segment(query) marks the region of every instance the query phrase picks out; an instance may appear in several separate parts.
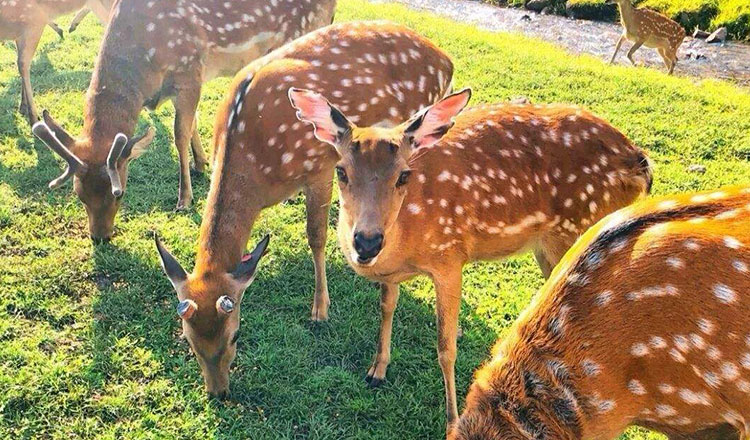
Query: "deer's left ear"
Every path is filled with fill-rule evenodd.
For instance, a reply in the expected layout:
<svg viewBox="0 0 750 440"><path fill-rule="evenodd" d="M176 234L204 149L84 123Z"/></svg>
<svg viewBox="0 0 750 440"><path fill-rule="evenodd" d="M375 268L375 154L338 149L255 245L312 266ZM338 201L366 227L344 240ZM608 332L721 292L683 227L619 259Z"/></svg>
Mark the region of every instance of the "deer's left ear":
<svg viewBox="0 0 750 440"><path fill-rule="evenodd" d="M339 143L345 134L353 129L353 125L340 110L334 106L322 95L313 91L294 88L289 89L289 98L292 105L297 111L297 118L301 121L314 125L315 137L321 141L337 147Z"/></svg>
<svg viewBox="0 0 750 440"><path fill-rule="evenodd" d="M471 89L464 89L464 90L448 96L432 106L425 109L416 115L406 123L407 127L404 133L412 140L412 145L414 148L425 147L430 147L436 143L453 127L454 123L453 119L467 106L472 94Z"/></svg>
<svg viewBox="0 0 750 440"><path fill-rule="evenodd" d="M121 155L121 159L128 160L132 160L136 159L145 153L155 137L156 131L153 127L149 127L149 129L141 136L130 139L124 149Z"/></svg>
<svg viewBox="0 0 750 440"><path fill-rule="evenodd" d="M243 290L247 288L252 282L254 280L258 264L261 259L265 254L270 240L270 235L267 235L245 259L244 257L242 261L231 274L232 278L243 286Z"/></svg>

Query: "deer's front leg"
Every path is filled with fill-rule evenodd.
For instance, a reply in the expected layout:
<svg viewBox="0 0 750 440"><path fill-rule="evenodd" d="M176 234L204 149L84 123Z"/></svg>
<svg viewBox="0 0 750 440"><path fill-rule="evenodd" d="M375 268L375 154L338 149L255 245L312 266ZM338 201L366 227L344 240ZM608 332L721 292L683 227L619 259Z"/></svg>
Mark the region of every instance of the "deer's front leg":
<svg viewBox="0 0 750 440"><path fill-rule="evenodd" d="M328 320L328 311L330 303L327 281L325 261L325 250L327 238L327 230L330 204L332 195L332 173L325 173L319 181L306 187L305 192L306 197L307 229L308 242L312 252L315 272L315 293L311 316L311 321L320 322Z"/></svg>
<svg viewBox="0 0 750 440"><path fill-rule="evenodd" d="M637 65L633 58L633 55L643 44L642 40L634 44L631 48L627 54L627 58L628 58L633 66Z"/></svg>
<svg viewBox="0 0 750 440"><path fill-rule="evenodd" d="M381 296L380 300L381 314L381 323L376 355L365 379L369 386L375 388L384 382L391 355L391 346L393 319L394 314L399 298L399 284L395 283L381 283Z"/></svg>
<svg viewBox="0 0 750 440"><path fill-rule="evenodd" d="M201 86L200 81L191 81L179 88L176 96L174 102L176 112L175 119L175 142L178 153L180 165L180 183L177 210L184 210L189 208L192 202L192 185L190 173L190 157L189 150L194 127L195 115L201 92Z"/></svg>
<svg viewBox="0 0 750 440"><path fill-rule="evenodd" d="M194 167L196 172L201 174L205 172L208 162L204 151L203 150L202 143L198 129L198 114L196 113L194 117L194 124L193 131L191 139L191 146L193 154L194 162Z"/></svg>
<svg viewBox="0 0 750 440"><path fill-rule="evenodd" d="M616 45L616 47L609 64L613 64L620 49L625 39L625 35L621 35Z"/></svg>
<svg viewBox="0 0 750 440"><path fill-rule="evenodd" d="M22 82L21 91L21 102L18 110L26 117L30 125L34 125L39 120L33 98L33 91L31 83L30 74L32 59L39 42L44 28L44 24L40 27L29 27L20 38L16 41L17 49L17 63Z"/></svg>
<svg viewBox="0 0 750 440"><path fill-rule="evenodd" d="M461 292L461 265L433 274L432 278L435 285L437 297L436 306L438 341L437 347L439 363L443 374L446 400L447 432L450 432L458 417L456 397L455 372L455 364L457 353L457 342L458 322Z"/></svg>

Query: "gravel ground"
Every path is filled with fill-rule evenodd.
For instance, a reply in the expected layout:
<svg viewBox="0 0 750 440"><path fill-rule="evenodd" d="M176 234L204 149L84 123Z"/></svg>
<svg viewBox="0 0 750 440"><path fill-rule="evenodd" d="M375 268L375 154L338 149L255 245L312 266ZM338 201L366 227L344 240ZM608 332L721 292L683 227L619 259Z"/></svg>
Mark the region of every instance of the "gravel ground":
<svg viewBox="0 0 750 440"><path fill-rule="evenodd" d="M485 30L519 32L555 43L576 54L590 54L609 61L622 29L619 24L570 19L562 16L536 14L528 10L497 7L470 0L370 0L375 3L398 2L415 9L430 11L458 21L473 24ZM675 75L685 75L703 78L720 78L729 80L750 87L750 45L742 43L730 42L723 44L707 44L702 40L688 37L682 45L678 53L679 61L675 70ZM664 70L665 66L655 50L643 47L634 56L637 62L656 68ZM629 65L626 54L632 43L626 41L620 51L616 63Z"/></svg>

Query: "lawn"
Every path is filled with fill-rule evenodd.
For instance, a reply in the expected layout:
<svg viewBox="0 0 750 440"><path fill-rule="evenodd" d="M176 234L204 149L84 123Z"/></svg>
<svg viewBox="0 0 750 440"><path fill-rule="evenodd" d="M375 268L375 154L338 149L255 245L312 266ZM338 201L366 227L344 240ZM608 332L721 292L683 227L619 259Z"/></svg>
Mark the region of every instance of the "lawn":
<svg viewBox="0 0 750 440"><path fill-rule="evenodd" d="M21 92L11 43L0 46L0 438L98 438L345 439L440 438L444 428L443 384L435 353L434 290L423 278L404 285L394 325L393 358L386 385L377 391L367 389L363 380L375 347L379 317L378 290L347 268L332 238L328 244L331 322L315 326L308 321L313 289L313 267L306 243L303 199L299 197L265 212L255 228L252 243L265 233L272 233L271 252L245 297L238 357L233 371L231 400L215 403L204 394L199 369L181 338L173 289L160 270L149 231L158 230L186 267L191 267L208 183L207 177L195 180L196 208L186 213L174 213L179 171L172 143L172 106L142 115L141 126L156 125L158 132L153 149L132 166L126 202L118 218L117 234L111 245L94 246L87 237L86 214L68 186L57 192L47 191L46 184L60 173L60 161L39 142L34 142L22 117L15 112ZM574 57L546 43L514 35L489 33L393 5L371 5L363 0L341 0L337 20L385 18L412 26L453 55L457 66L456 87L473 86L475 103L500 101L523 95L535 102L567 102L583 105L602 115L650 153L655 162L655 192L661 194L718 187L725 184L750 181L750 93L726 83L665 76L657 70L607 65L592 57ZM501 262L476 264L466 267L457 371L459 397L463 399L473 372L543 282L530 256L524 255ZM60 42L52 32L47 32L32 71L37 100L74 134L81 129L83 99L103 29L89 17L75 34ZM206 86L201 106L200 130L206 147L210 143L214 113L229 80L217 80ZM688 173L691 163L706 165L706 174ZM644 439L653 437L633 429L626 438ZM336 220L335 206L329 232L333 238Z"/></svg>

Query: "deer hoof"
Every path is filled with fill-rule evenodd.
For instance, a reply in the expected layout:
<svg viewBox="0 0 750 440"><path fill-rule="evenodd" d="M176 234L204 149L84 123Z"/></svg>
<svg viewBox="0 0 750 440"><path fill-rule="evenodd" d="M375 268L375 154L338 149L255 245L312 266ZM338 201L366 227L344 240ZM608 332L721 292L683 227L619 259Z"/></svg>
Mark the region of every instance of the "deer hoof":
<svg viewBox="0 0 750 440"><path fill-rule="evenodd" d="M191 206L191 201L189 200L179 200L175 209L175 210L179 212L183 212L189 210Z"/></svg>
<svg viewBox="0 0 750 440"><path fill-rule="evenodd" d="M365 380L367 383L369 388L374 389L380 387L385 381L385 379L381 379L373 377L368 375L369 376L366 376Z"/></svg>

